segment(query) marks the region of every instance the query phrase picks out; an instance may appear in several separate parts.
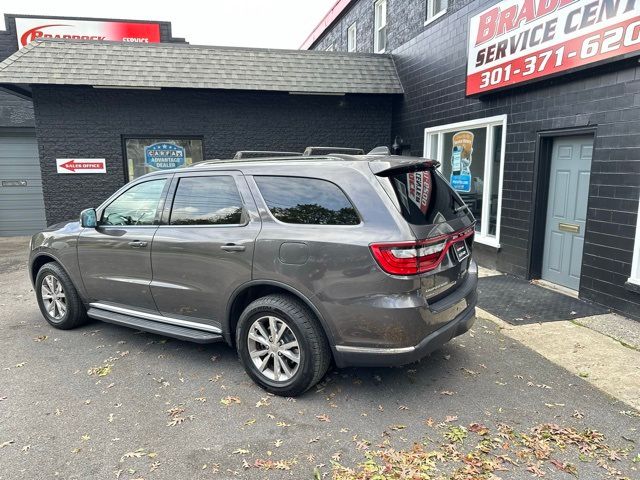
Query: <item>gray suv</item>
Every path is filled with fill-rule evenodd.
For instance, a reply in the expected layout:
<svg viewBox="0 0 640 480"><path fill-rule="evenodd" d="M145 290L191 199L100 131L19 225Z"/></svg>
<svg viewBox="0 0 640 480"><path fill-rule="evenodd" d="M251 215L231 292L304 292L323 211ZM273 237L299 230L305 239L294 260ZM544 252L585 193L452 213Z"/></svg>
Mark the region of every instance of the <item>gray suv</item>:
<svg viewBox="0 0 640 480"><path fill-rule="evenodd" d="M94 319L198 343L225 342L236 349L249 376L268 392L288 396L299 395L322 379L332 361L338 366L391 366L414 362L471 327L475 319L477 268L471 257L475 221L468 208L437 170L438 163L420 158L368 155L329 155L325 156L201 162L189 168L147 174L124 186L97 208L82 211L79 221L61 223L33 236L30 246L30 273L42 315L55 328L70 329Z"/></svg>

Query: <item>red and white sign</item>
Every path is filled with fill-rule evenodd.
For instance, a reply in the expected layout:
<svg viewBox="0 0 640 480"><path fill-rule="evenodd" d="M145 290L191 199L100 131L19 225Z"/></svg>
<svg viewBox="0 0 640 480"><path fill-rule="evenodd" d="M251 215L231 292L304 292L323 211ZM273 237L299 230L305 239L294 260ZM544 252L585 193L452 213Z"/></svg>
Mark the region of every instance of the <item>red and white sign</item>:
<svg viewBox="0 0 640 480"><path fill-rule="evenodd" d="M76 173L74 174L97 173L106 173L106 159L56 159L57 169L57 173L65 174L69 174Z"/></svg>
<svg viewBox="0 0 640 480"><path fill-rule="evenodd" d="M43 18L15 18L16 28L19 49L22 48L37 38L53 38L78 40L115 41L142 43L160 43L160 26L156 23L146 23L105 21L74 20Z"/></svg>
<svg viewBox="0 0 640 480"><path fill-rule="evenodd" d="M466 91L467 95L475 95L598 63L636 54L640 52L640 2L633 0L505 0L484 11L470 20Z"/></svg>
<svg viewBox="0 0 640 480"><path fill-rule="evenodd" d="M423 172L413 172L407 174L408 198L421 210L423 214L426 214L430 202L432 191L432 181L431 174L428 170Z"/></svg>

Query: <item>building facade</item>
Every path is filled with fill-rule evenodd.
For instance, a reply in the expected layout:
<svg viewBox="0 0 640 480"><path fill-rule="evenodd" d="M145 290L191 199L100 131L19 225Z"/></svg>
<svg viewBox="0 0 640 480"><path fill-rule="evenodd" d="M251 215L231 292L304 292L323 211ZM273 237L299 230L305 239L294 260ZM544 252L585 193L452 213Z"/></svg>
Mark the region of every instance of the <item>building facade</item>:
<svg viewBox="0 0 640 480"><path fill-rule="evenodd" d="M40 159L36 134L36 125L32 98L28 95L20 95L0 88L0 236L29 234L45 227L50 219L46 212ZM148 41L184 43L184 39L172 37L170 22L72 17L45 17L26 15L4 15L5 30L0 32L0 61L9 57L35 38L59 37L64 38L114 38L131 41Z"/></svg>
<svg viewBox="0 0 640 480"><path fill-rule="evenodd" d="M577 290L580 296L640 318L640 227L638 217L640 190L640 77L637 48L638 6L633 2L586 1L404 0L340 0L302 47L321 50L392 53L405 93L394 104L392 135L403 142L406 152L438 159L444 171L473 210L478 221L476 254L482 264L526 278L541 278ZM610 59L555 72L530 81L471 94L473 61L482 59L471 55L476 38L504 35L507 49L515 48L528 34L531 42L537 33L544 39L545 27L563 35L568 49L578 39L580 26L591 32L578 56L588 57L596 47L600 56L618 34L627 51ZM469 177L451 171L461 162L471 164ZM500 55L499 41L495 50L483 49L482 55ZM536 21L544 26L526 31L527 24L536 25ZM556 49L550 62L561 63ZM624 12L626 24L614 22ZM599 32L599 24L614 26Z"/></svg>

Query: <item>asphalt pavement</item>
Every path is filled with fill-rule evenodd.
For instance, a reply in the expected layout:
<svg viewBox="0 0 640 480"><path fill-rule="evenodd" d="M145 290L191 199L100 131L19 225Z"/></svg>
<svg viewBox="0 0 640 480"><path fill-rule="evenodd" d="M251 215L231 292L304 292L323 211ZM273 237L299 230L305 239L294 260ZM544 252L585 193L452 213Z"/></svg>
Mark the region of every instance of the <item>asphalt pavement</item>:
<svg viewBox="0 0 640 480"><path fill-rule="evenodd" d="M493 323L481 319L472 330L419 363L399 368L331 370L323 382L298 399L271 397L252 383L244 372L234 351L224 344L201 346L97 322L72 331L54 330L42 319L24 266L26 243L0 241L0 459L0 479L103 479L316 478L357 479L390 478L560 478L640 478L640 419L638 412L501 333Z"/></svg>

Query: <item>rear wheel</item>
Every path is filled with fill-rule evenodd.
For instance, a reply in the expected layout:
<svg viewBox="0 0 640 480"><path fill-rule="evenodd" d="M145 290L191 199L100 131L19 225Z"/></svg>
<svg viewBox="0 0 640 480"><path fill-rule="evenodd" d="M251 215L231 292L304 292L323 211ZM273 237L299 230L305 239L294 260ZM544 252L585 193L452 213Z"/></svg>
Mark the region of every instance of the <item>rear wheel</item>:
<svg viewBox="0 0 640 480"><path fill-rule="evenodd" d="M275 394L285 396L297 396L317 383L327 371L331 357L330 349L322 328L312 312L301 302L289 295L269 295L256 300L245 309L239 320L236 333L237 347L240 358L249 376L264 389Z"/></svg>
<svg viewBox="0 0 640 480"><path fill-rule="evenodd" d="M36 277L35 286L36 295L41 312L49 324L59 329L72 329L87 322L86 311L70 278L58 263L52 262L44 265L40 268Z"/></svg>

